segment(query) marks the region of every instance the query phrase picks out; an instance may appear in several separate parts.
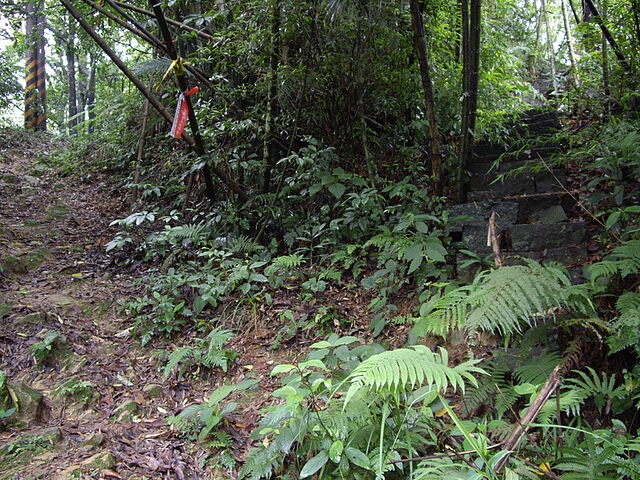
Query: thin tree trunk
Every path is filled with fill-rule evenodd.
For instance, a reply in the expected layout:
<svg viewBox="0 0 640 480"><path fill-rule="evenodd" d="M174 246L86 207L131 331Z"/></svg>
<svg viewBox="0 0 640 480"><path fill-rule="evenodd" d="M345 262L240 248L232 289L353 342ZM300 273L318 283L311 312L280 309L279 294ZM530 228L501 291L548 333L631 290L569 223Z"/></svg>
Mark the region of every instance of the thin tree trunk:
<svg viewBox="0 0 640 480"><path fill-rule="evenodd" d="M95 58L90 57L90 71L88 84L86 101L87 117L87 133L92 134L95 129L95 121L96 85L97 81L96 76L97 67Z"/></svg>
<svg viewBox="0 0 640 480"><path fill-rule="evenodd" d="M604 33L601 38L602 69L603 90L604 92L606 105L610 106L609 98L610 96L610 67L608 45ZM603 21L606 20L608 12L608 4L607 0L602 0L601 5Z"/></svg>
<svg viewBox="0 0 640 480"><path fill-rule="evenodd" d="M569 19L566 3L567 0L561 0L561 4L562 10L563 20L567 42L571 67L571 76L573 84L576 87L580 85L580 79L577 68L578 65L575 50L574 41L571 29L571 25Z"/></svg>
<svg viewBox="0 0 640 480"><path fill-rule="evenodd" d="M362 148L368 176L373 186L375 186L375 170L371 156L369 147L368 130L366 122L365 107L365 101L364 101L366 86L365 88L364 58L367 34L362 29L363 19L358 16L357 23L357 43L356 48L357 54L355 59L356 65L356 75L357 103L358 111L357 109L358 120L360 124Z"/></svg>
<svg viewBox="0 0 640 480"><path fill-rule="evenodd" d="M43 9L41 1L39 0L37 4L33 2L27 3L26 36L27 47L25 57L27 69L25 81L25 128L32 130L46 131L46 85L44 33L45 20L41 13Z"/></svg>
<svg viewBox="0 0 640 480"><path fill-rule="evenodd" d="M443 186L440 141L435 101L427 53L423 18L420 9L420 0L410 0L410 5L413 33L413 41L420 68L422 86L425 105L425 110L429 125L429 150L434 182L434 190L436 195L442 195Z"/></svg>
<svg viewBox="0 0 640 480"><path fill-rule="evenodd" d="M69 130L72 135L77 134L76 127L79 123L78 114L77 88L76 63L75 40L76 33L75 24L72 17L69 13L68 18L69 25L68 30L68 36L65 41L65 50L67 65L68 97L68 112L69 116L68 125Z"/></svg>
<svg viewBox="0 0 640 480"><path fill-rule="evenodd" d="M87 33L106 54L111 60L149 101L154 108L171 124L173 121L173 116L151 92L141 80L132 72L128 68L124 63L104 41L84 18L73 6L69 0L60 0L61 4L69 11ZM222 170L213 165L213 170L223 183L233 190L239 197L243 201L247 201L249 196ZM184 133L182 137L186 143L196 149L196 141L190 136Z"/></svg>
<svg viewBox="0 0 640 480"><path fill-rule="evenodd" d="M480 0L462 0L463 63L463 84L462 117L460 148L460 160L457 173L457 201L461 203L466 201L468 185L465 175L472 161L477 111L477 102L479 78L479 70L481 7Z"/></svg>
<svg viewBox="0 0 640 480"><path fill-rule="evenodd" d="M547 52L550 70L553 92L554 94L558 94L558 84L555 61L555 54L549 19L549 15L547 8L546 0L541 0L541 10L545 27Z"/></svg>
<svg viewBox="0 0 640 480"><path fill-rule="evenodd" d="M150 103L148 99L145 101L140 135L138 143L135 168L133 182L135 186L133 194L134 198L134 202L139 200L140 196L140 191L139 187L141 164L144 157L145 142Z"/></svg>
<svg viewBox="0 0 640 480"><path fill-rule="evenodd" d="M276 157L274 141L274 124L277 113L277 97L278 69L281 51L280 46L280 36L281 12L280 0L272 0L271 37L271 46L269 72L269 84L268 103L265 122L265 129L263 145L263 160L265 167L263 181L263 193L270 192L271 186L272 173L276 163Z"/></svg>

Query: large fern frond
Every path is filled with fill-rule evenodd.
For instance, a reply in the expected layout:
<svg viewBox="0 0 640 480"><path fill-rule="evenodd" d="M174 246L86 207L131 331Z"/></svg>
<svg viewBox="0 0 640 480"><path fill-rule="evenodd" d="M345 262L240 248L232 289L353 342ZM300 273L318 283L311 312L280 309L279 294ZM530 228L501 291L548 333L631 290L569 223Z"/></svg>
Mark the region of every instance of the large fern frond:
<svg viewBox="0 0 640 480"><path fill-rule="evenodd" d="M166 233L166 237L169 242L174 245L180 245L184 247L191 245L197 245L208 238L210 234L210 230L206 223L201 222L196 224L187 224L169 228Z"/></svg>
<svg viewBox="0 0 640 480"><path fill-rule="evenodd" d="M580 393L586 397L591 397L599 412L603 410L610 401L625 394L625 389L623 385L616 386L616 380L615 375L609 375L605 372L601 372L600 375L591 367L586 367L588 373L579 370L573 371L581 378L569 378L565 382L573 384Z"/></svg>
<svg viewBox="0 0 640 480"><path fill-rule="evenodd" d="M543 355L532 357L525 363L519 366L514 369L514 375L519 383L527 383L535 385L539 385L544 383L557 365L563 360L560 354L556 352L544 352Z"/></svg>
<svg viewBox="0 0 640 480"><path fill-rule="evenodd" d="M355 368L348 378L351 384L345 397L345 407L355 394L363 390L374 391L379 393L390 392L400 393L422 385L432 386L439 391L443 391L450 387L464 391L466 382L477 386L477 382L473 374L486 374L485 371L475 366L481 360L469 360L454 367L448 366L448 352L441 347L437 353L422 345L417 345L411 347L387 351L371 356Z"/></svg>
<svg viewBox="0 0 640 480"><path fill-rule="evenodd" d="M471 294L467 301L473 308L465 323L465 328L472 331L477 329L492 332L498 331L504 335L520 332L523 323L530 326L548 314L553 307L567 306L567 294L566 287L571 285L566 273L556 266L542 265L529 261L527 265L517 265L494 270L487 275L480 288Z"/></svg>
<svg viewBox="0 0 640 480"><path fill-rule="evenodd" d="M468 331L481 330L506 335L522 331L523 324L530 326L552 314L555 308L562 307L590 311L590 305L587 295L578 290L571 288L571 283L564 269L554 265L542 265L528 260L525 265L508 266L481 274L476 279L472 285L459 288L448 293L422 313L417 322L413 333L417 335L432 334L444 336L449 331L462 328Z"/></svg>

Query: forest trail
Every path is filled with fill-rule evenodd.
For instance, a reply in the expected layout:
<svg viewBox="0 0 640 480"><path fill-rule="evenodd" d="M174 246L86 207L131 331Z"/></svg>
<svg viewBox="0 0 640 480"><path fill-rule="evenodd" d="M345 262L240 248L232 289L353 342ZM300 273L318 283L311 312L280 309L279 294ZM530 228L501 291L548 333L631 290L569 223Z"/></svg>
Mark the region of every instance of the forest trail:
<svg viewBox="0 0 640 480"><path fill-rule="evenodd" d="M0 386L19 399L21 425L8 427L0 422L0 479L139 478L209 478L201 467L205 459L166 425L165 416L176 413L194 398L197 390L178 382L168 385L161 381L156 358L142 351L137 340L131 338L131 322L118 313L118 300L135 298L136 292L129 276L117 274L104 250L104 243L110 239L109 222L121 212L123 201L104 178L93 177L80 182L54 176L35 162L35 157L50 148L46 142L25 137L0 145L0 293L0 372L6 373L6 382L0 376ZM200 400L205 392L198 390Z"/></svg>

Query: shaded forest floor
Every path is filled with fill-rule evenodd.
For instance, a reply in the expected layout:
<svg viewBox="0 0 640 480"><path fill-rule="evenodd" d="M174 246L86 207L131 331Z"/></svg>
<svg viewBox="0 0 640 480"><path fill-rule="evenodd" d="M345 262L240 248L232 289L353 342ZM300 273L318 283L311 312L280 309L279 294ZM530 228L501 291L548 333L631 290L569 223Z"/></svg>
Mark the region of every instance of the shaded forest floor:
<svg viewBox="0 0 640 480"><path fill-rule="evenodd" d="M5 139L0 152L0 260L3 272L0 276L0 371L4 371L9 391L20 400L19 423L7 426L0 421L0 479L141 478L231 478L223 471L211 466L205 449L177 434L167 423L165 417L179 413L186 406L207 397L223 381L235 382L250 376L260 379L262 389L246 393L239 410L227 420L237 448L235 457L240 461L250 442L248 436L259 417L258 412L271 389L268 374L278 360L300 356L299 345L270 350L272 331L261 328L233 340L231 347L239 356L228 374L198 375L179 381L174 377L163 382L158 362L158 353L171 351L188 339L159 340L143 348L131 334L133 321L123 316L118 305L141 294L134 281L140 272L124 269L105 253L104 244L114 237L108 223L127 214L122 192L116 191L107 176L82 179L60 178L34 160L52 147L46 140L26 137Z"/></svg>

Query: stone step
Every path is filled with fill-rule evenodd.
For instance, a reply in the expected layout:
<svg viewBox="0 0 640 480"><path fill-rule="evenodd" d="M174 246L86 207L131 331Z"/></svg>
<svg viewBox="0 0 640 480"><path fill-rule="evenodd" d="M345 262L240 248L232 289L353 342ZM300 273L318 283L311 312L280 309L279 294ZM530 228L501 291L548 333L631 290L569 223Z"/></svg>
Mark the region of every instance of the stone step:
<svg viewBox="0 0 640 480"><path fill-rule="evenodd" d="M535 194L511 197L505 197L503 201L510 202L514 202L518 204L518 215L516 223L549 223L541 219L540 214L553 208L559 206L563 209L564 213L568 216L577 204L577 200L565 191L556 191L552 192L538 193Z"/></svg>
<svg viewBox="0 0 640 480"><path fill-rule="evenodd" d="M518 224L509 226L507 236L510 238L505 238L504 242L507 246L506 250L517 252L540 252L552 249L569 247L584 244L588 238L588 225L584 222L561 222L563 223L543 224Z"/></svg>
<svg viewBox="0 0 640 480"><path fill-rule="evenodd" d="M509 149L502 145L496 144L481 144L474 147L474 156L473 163L483 163L494 162L498 160L502 163L510 163L508 162L531 160L537 161L540 159L548 160L552 155L560 153L564 150L563 146L555 144L553 145L546 145L528 148L516 149L511 148Z"/></svg>
<svg viewBox="0 0 640 480"><path fill-rule="evenodd" d="M548 171L544 171L533 174L529 173L507 178L503 180L497 180L497 175L493 176L493 184L490 175L485 178L478 178L470 180L470 191L467 196L468 202L489 201L494 201L509 197L558 192L563 192L567 176L565 171L554 171L553 174Z"/></svg>
<svg viewBox="0 0 640 480"><path fill-rule="evenodd" d="M566 222L539 224L510 224L498 217L497 222L500 235L500 248L502 252L536 252L540 253L551 250L585 244L588 238L588 231L587 224L583 222ZM492 252L492 247L487 244L488 221L473 220L462 223L451 229L452 240L459 242L469 250L479 253Z"/></svg>
<svg viewBox="0 0 640 480"><path fill-rule="evenodd" d="M510 225L517 223L518 219L520 206L517 201L485 201L483 202L477 202L453 205L449 208L450 214L450 218L461 217L468 217L468 219L456 222L456 225L463 225L470 222L487 222L494 211L497 213L502 222L506 222Z"/></svg>
<svg viewBox="0 0 640 480"><path fill-rule="evenodd" d="M521 124L522 134L532 136L553 133L561 128L558 112L556 109L533 109L524 113L520 120Z"/></svg>
<svg viewBox="0 0 640 480"><path fill-rule="evenodd" d="M562 190L567 178L566 169L562 168L550 169L545 169L534 172L527 168L531 162L519 162L512 164L515 168L522 168L521 173L509 173L511 170L502 165L495 171L489 171L491 167L487 164L477 165L470 171L472 175L469 181L469 188L471 192L486 191L493 191L505 196L539 193Z"/></svg>
<svg viewBox="0 0 640 480"><path fill-rule="evenodd" d="M576 283L584 280L581 276L580 268L572 272L572 266L581 265L588 257L588 248L583 244L564 247L546 249L542 251L504 252L500 252L505 265L516 265L524 263L523 258L535 260L543 263L548 262L557 262L569 268L572 278L574 278ZM482 267L476 263L466 267L461 267L469 259L466 255L459 253L456 258L458 279L470 284ZM495 257L492 251L490 252L482 252L480 256L485 259L494 261Z"/></svg>

